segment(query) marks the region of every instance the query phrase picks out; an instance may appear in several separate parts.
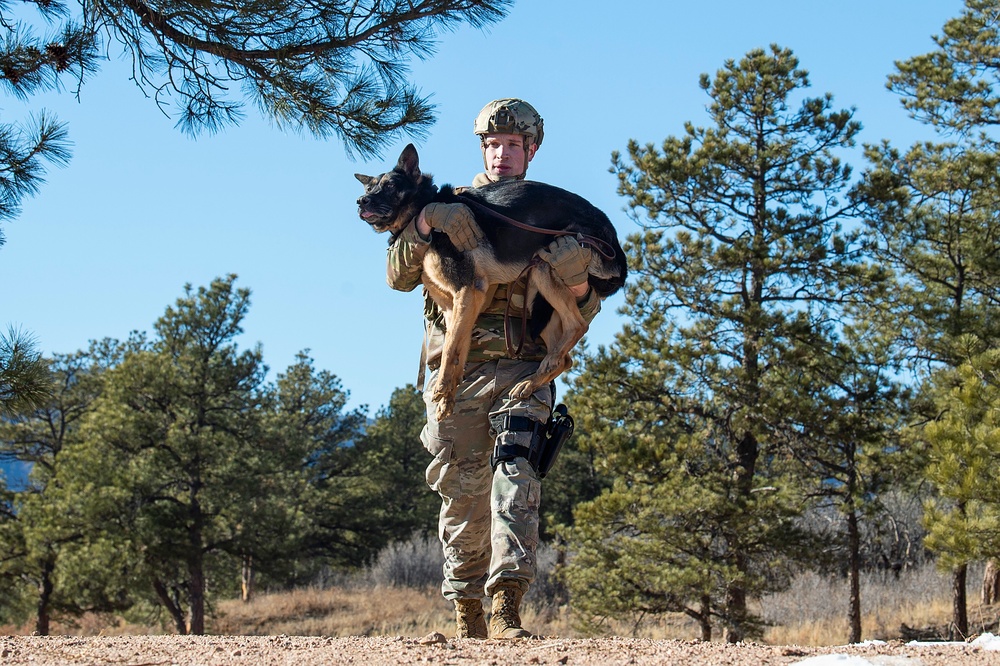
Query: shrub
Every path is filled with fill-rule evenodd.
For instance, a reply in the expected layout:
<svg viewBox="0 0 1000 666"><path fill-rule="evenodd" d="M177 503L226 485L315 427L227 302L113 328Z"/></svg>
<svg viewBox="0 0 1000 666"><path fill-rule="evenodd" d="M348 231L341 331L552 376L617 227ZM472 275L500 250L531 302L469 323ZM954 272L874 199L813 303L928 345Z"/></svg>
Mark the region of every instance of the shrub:
<svg viewBox="0 0 1000 666"><path fill-rule="evenodd" d="M424 588L440 585L444 560L440 542L434 537L418 531L406 541L392 542L380 551L374 560L364 571L363 578L372 586Z"/></svg>

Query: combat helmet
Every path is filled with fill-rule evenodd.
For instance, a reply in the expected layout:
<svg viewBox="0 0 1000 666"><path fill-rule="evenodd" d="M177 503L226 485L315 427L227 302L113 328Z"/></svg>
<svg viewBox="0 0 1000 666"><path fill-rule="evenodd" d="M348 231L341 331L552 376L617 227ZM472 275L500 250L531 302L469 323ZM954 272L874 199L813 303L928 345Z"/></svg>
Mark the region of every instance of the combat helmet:
<svg viewBox="0 0 1000 666"><path fill-rule="evenodd" d="M474 127L474 133L482 137L487 134L518 134L526 137L538 147L543 141L543 120L536 110L528 103L523 100L515 98L505 98L492 101L482 109L475 120Z"/></svg>

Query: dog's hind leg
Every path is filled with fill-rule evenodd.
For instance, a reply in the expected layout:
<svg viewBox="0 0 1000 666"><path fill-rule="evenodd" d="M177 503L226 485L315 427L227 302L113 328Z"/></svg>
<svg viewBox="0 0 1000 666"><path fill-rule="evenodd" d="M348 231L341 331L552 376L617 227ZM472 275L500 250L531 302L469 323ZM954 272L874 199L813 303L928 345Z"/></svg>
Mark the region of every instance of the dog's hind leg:
<svg viewBox="0 0 1000 666"><path fill-rule="evenodd" d="M436 417L439 421L450 415L454 409L457 390L464 376L464 371L471 344L471 338L475 323L485 303L486 291L470 285L462 288L452 296L452 308L445 313L447 330L445 336L438 379L431 398L437 403Z"/></svg>
<svg viewBox="0 0 1000 666"><path fill-rule="evenodd" d="M528 291L536 289L552 306L554 311L541 336L546 345L547 352L534 375L515 386L511 393L513 397L522 399L531 395L541 387L549 383L572 366L571 351L587 332L589 325L580 313L575 297L566 285L557 277L553 276L550 269L540 266L532 272L531 280L533 289Z"/></svg>

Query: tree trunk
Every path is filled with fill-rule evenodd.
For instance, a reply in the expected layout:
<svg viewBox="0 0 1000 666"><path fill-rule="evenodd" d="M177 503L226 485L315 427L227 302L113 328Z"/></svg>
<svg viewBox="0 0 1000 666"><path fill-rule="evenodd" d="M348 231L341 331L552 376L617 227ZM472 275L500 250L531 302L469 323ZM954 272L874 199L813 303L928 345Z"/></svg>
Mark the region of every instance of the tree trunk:
<svg viewBox="0 0 1000 666"><path fill-rule="evenodd" d="M203 527L205 518L200 506L200 491L202 484L200 476L196 475L191 479L189 491L190 504L189 509L190 523L188 529L188 552L187 556L188 590L190 606L190 620L188 630L191 635L203 635L205 631L205 613L206 581L204 567L204 552Z"/></svg>
<svg viewBox="0 0 1000 666"><path fill-rule="evenodd" d="M701 637L703 641L710 642L712 638L711 609L711 600L709 595L703 595L700 604L700 612L699 623L701 630Z"/></svg>
<svg viewBox="0 0 1000 666"><path fill-rule="evenodd" d="M724 632L724 640L728 643L738 643L743 641L745 637L746 605L746 596L745 589L741 586L733 585L728 588L726 595L727 623ZM740 556L736 559L742 563L744 558ZM737 566L744 567L743 563Z"/></svg>
<svg viewBox="0 0 1000 666"><path fill-rule="evenodd" d="M206 582L204 570L204 558L202 553L201 534L200 524L196 523L190 529L190 538L188 560L188 574L189 580L188 591L190 606L190 619L188 629L188 633L192 635L203 635L205 631L205 610Z"/></svg>
<svg viewBox="0 0 1000 666"><path fill-rule="evenodd" d="M41 578L39 585L39 596L37 608L36 631L37 635L42 636L48 636L50 632L51 609L51 599L54 587L52 580L52 575L54 568L54 563L50 560L46 560L43 566Z"/></svg>
<svg viewBox="0 0 1000 666"><path fill-rule="evenodd" d="M158 598L167 610L174 622L175 627L180 635L186 635L188 630L187 624L179 602L172 598L165 585L158 579L154 579L153 586Z"/></svg>
<svg viewBox="0 0 1000 666"><path fill-rule="evenodd" d="M1000 566L994 558L987 561L982 586L982 603L985 605L991 605L1000 602Z"/></svg>
<svg viewBox="0 0 1000 666"><path fill-rule="evenodd" d="M189 587L190 601L190 620L188 631L189 635L203 635L205 632L205 581L203 571L199 565L196 569L190 572L191 578Z"/></svg>
<svg viewBox="0 0 1000 666"><path fill-rule="evenodd" d="M255 584L255 572L253 564L253 556L249 554L244 554L242 561L241 575L242 601L245 603L249 603L253 597Z"/></svg>
<svg viewBox="0 0 1000 666"><path fill-rule="evenodd" d="M735 643L743 641L746 637L746 624L748 615L745 582L749 567L749 562L743 550L744 546L737 537L733 543L735 551L732 555L737 572L741 574L738 582L729 586L726 592L726 603L725 612L727 624L724 634L726 642ZM734 481L736 488L736 494L745 515L751 502L756 463L759 452L757 441L753 433L745 432L737 444L737 464L734 473ZM747 515L748 520L754 518Z"/></svg>
<svg viewBox="0 0 1000 666"><path fill-rule="evenodd" d="M857 513L852 510L848 514L849 574L850 581L849 620L850 629L848 643L860 643L862 634L860 592L860 536Z"/></svg>
<svg viewBox="0 0 1000 666"><path fill-rule="evenodd" d="M956 640L964 640L968 635L967 595L966 591L967 575L968 566L963 564L954 569L952 585L953 599L953 617L951 639Z"/></svg>

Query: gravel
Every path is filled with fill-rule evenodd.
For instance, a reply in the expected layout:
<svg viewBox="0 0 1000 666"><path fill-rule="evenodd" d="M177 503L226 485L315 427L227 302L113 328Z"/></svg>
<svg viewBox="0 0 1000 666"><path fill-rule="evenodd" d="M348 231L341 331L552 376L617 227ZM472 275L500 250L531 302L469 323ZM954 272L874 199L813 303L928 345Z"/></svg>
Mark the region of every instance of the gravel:
<svg viewBox="0 0 1000 666"><path fill-rule="evenodd" d="M448 639L438 633L421 638L395 637L359 637L337 638L292 636L130 636L99 637L55 636L0 636L0 663L39 666L62 664L120 664L132 666L175 665L217 666L238 664L316 666L334 664L437 664L453 666L480 664L503 666L510 664L565 664L575 666L660 665L755 666L808 663L826 663L922 666L1000 665L1000 652L969 644L921 644L894 642L833 647L770 646L750 643L732 644L711 642L614 638L584 639L535 638L509 641L462 639Z"/></svg>

